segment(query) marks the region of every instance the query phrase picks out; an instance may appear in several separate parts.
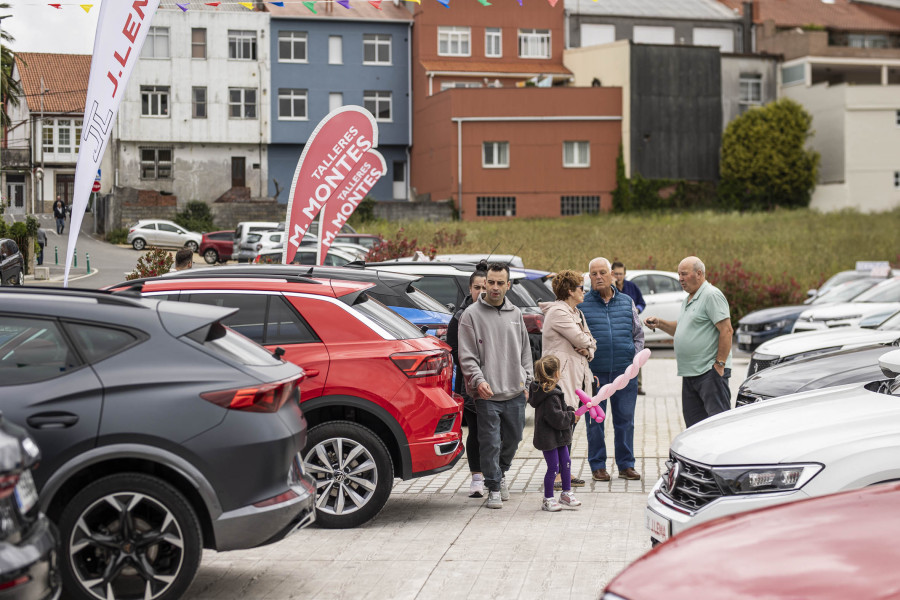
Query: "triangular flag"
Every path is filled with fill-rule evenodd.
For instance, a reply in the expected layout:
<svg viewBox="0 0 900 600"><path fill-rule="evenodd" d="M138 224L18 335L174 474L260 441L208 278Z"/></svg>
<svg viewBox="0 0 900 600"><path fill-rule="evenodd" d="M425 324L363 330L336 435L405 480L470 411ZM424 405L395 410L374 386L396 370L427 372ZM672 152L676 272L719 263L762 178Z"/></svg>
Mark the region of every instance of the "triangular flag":
<svg viewBox="0 0 900 600"><path fill-rule="evenodd" d="M253 10L253 3L251 2L239 2L237 3L243 6L249 10Z"/></svg>
<svg viewBox="0 0 900 600"><path fill-rule="evenodd" d="M379 10L382 10L380 5L382 0L369 0L369 4Z"/></svg>
<svg viewBox="0 0 900 600"><path fill-rule="evenodd" d="M421 5L421 0L408 0L415 3Z"/></svg>
<svg viewBox="0 0 900 600"><path fill-rule="evenodd" d="M315 9L315 2L311 1L305 1L301 3L307 8L314 14L317 14L317 11Z"/></svg>
<svg viewBox="0 0 900 600"><path fill-rule="evenodd" d="M84 4L79 6L87 13L89 13L90 9L94 6L91 4Z"/></svg>
<svg viewBox="0 0 900 600"><path fill-rule="evenodd" d="M477 0L484 6L491 6L492 4L487 0Z"/></svg>
<svg viewBox="0 0 900 600"><path fill-rule="evenodd" d="M437 0L440 4L449 9L449 4L450 0ZM482 0L478 0L480 1Z"/></svg>
<svg viewBox="0 0 900 600"><path fill-rule="evenodd" d="M518 0L519 6L522 7L523 5L523 0Z"/></svg>
<svg viewBox="0 0 900 600"><path fill-rule="evenodd" d="M350 9L350 4L349 0L336 0L338 4L339 4L347 9Z"/></svg>
<svg viewBox="0 0 900 600"><path fill-rule="evenodd" d="M182 4L176 3L176 6L180 8L183 12L187 12L189 3Z"/></svg>
<svg viewBox="0 0 900 600"><path fill-rule="evenodd" d="M218 8L221 3L219 2L209 2L205 3L207 6L211 6L217 8Z"/></svg>
<svg viewBox="0 0 900 600"><path fill-rule="evenodd" d="M551 6L551 7L555 7L558 1L559 0L548 0L548 1Z"/></svg>
<svg viewBox="0 0 900 600"><path fill-rule="evenodd" d="M280 1L273 1L268 3L270 3L270 4L281 7L284 7L284 2Z"/></svg>
<svg viewBox="0 0 900 600"><path fill-rule="evenodd" d="M50 6L57 9L61 9L61 4L49 4L49 6Z"/></svg>

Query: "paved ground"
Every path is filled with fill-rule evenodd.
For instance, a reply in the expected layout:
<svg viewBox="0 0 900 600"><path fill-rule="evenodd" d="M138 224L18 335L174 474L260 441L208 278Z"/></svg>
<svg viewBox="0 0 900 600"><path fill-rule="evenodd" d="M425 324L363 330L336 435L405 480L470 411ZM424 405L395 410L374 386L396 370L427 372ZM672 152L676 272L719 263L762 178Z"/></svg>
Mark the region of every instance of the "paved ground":
<svg viewBox="0 0 900 600"><path fill-rule="evenodd" d="M533 448L530 421L510 472L511 498L500 511L485 508L483 500L467 498L469 476L465 458L452 471L431 477L397 482L385 509L367 525L353 530L325 530L313 526L277 544L246 551L224 553L206 552L197 577L185 599L394 599L480 599L547 598L555 600L596 599L609 579L649 549L649 536L644 525L644 501L666 459L670 440L684 428L680 405L680 379L676 377L674 358L652 358L644 368L643 381L648 394L639 398L636 414L635 453L643 481L623 481L613 468L611 483L592 482L585 455L587 442L583 426L577 427L572 469L589 483L577 493L584 504L580 509L549 513L540 510L544 464L540 453ZM731 382L734 396L747 366L747 359L734 358L736 375ZM609 454L612 458L612 423L607 424Z"/></svg>

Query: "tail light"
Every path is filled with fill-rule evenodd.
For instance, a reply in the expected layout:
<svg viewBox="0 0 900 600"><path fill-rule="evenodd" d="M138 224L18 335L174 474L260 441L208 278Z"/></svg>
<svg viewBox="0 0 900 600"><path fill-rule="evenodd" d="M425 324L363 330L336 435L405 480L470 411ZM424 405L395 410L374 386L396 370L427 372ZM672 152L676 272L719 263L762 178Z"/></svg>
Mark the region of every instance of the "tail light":
<svg viewBox="0 0 900 600"><path fill-rule="evenodd" d="M207 392L200 394L203 399L227 409L263 413L275 413L291 398L300 382L304 379L304 374L294 378L260 385L256 387L239 388Z"/></svg>
<svg viewBox="0 0 900 600"><path fill-rule="evenodd" d="M450 394L450 387L452 379L452 363L449 352L445 350L427 350L413 352L395 353L390 356L393 363L411 379L420 379L420 385L435 385L439 387L444 387Z"/></svg>
<svg viewBox="0 0 900 600"><path fill-rule="evenodd" d="M544 314L524 314L523 318L528 334L539 334L541 333L544 320Z"/></svg>
<svg viewBox="0 0 900 600"><path fill-rule="evenodd" d="M19 479L19 474L15 474L0 476L0 499L6 498L12 495L14 492Z"/></svg>

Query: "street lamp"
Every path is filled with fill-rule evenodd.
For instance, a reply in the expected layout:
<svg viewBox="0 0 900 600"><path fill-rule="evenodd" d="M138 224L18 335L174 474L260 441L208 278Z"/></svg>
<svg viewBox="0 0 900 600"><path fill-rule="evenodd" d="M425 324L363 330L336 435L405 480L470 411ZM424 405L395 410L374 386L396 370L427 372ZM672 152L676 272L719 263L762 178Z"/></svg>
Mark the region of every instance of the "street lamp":
<svg viewBox="0 0 900 600"><path fill-rule="evenodd" d="M0 142L0 191L3 191L3 176L2 159L2 147L6 140L6 132L4 129L3 134L3 138ZM9 18L14 15L2 15L0 18L0 44L2 44L2 23L3 19ZM5 106L2 104L0 104L0 110L5 110Z"/></svg>

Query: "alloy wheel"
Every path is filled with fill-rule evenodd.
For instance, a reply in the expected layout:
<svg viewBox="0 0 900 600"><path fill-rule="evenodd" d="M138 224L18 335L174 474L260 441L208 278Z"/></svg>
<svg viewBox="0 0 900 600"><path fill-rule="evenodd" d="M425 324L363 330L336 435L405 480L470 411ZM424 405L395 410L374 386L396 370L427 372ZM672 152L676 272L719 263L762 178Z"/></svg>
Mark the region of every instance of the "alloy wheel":
<svg viewBox="0 0 900 600"><path fill-rule="evenodd" d="M372 454L365 446L354 440L343 437L332 437L324 440L314 446L306 455L305 462L309 473L316 479L317 495L316 505L318 510L335 515L346 515L360 510L371 500L376 491L378 478L378 467Z"/></svg>

